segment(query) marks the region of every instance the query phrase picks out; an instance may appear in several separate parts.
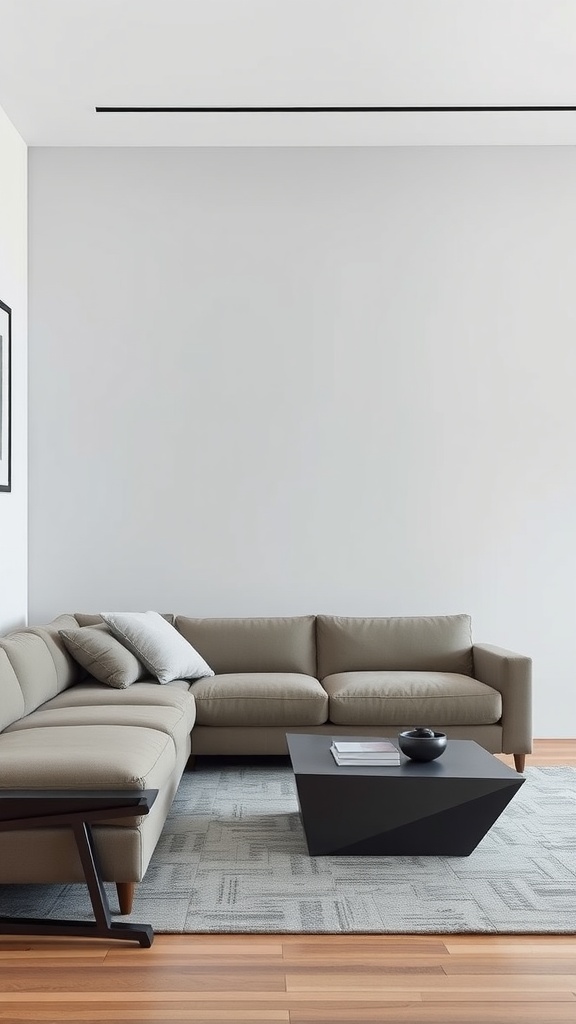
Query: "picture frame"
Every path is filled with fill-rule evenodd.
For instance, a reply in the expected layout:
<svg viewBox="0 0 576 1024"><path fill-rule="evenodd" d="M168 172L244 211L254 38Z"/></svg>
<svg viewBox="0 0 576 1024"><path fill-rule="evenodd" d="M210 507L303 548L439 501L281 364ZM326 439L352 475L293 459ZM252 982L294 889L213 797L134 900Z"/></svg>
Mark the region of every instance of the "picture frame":
<svg viewBox="0 0 576 1024"><path fill-rule="evenodd" d="M11 456L12 452L11 423L12 416L11 403L11 308L0 300L0 492L9 492L11 488Z"/></svg>

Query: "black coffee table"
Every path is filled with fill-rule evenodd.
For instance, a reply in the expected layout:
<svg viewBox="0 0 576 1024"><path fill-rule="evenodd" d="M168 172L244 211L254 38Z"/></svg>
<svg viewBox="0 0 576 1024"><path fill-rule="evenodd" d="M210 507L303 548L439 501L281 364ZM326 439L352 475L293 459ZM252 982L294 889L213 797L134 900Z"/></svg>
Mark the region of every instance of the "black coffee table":
<svg viewBox="0 0 576 1024"><path fill-rule="evenodd" d="M333 737L329 735L287 733L287 742L295 776L302 819L310 855L395 855L424 856L429 855L466 856L472 852L508 804L525 780L473 741L449 740L445 753L434 762L419 763L403 758L400 767L337 766L329 750Z"/></svg>

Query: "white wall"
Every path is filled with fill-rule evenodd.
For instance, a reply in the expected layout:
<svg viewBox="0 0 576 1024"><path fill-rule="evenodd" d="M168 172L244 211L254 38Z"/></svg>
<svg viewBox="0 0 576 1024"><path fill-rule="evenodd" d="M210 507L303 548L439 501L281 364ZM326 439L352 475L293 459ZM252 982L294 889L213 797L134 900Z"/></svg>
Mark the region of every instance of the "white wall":
<svg viewBox="0 0 576 1024"><path fill-rule="evenodd" d="M27 352L27 147L0 107L0 299L12 309L12 488L10 492L0 492L0 633L26 622L27 609Z"/></svg>
<svg viewBox="0 0 576 1024"><path fill-rule="evenodd" d="M147 607L206 615L305 613L383 614L471 612L476 640L509 646L535 657L536 736L574 736L576 709L573 663L576 575L575 340L576 152L574 148L443 149L164 150L45 149L31 150L31 468L30 603L33 622L64 610Z"/></svg>

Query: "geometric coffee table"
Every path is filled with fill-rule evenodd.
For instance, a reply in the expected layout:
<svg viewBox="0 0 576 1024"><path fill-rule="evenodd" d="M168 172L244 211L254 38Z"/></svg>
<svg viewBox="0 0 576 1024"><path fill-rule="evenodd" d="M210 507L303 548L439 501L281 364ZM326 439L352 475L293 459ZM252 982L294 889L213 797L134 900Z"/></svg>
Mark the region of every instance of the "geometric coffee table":
<svg viewBox="0 0 576 1024"><path fill-rule="evenodd" d="M295 776L301 815L310 855L379 856L467 856L472 852L526 780L473 741L449 739L446 750L438 760L425 763L412 761L402 756L401 766L338 766L330 753L332 735L288 733L286 738Z"/></svg>

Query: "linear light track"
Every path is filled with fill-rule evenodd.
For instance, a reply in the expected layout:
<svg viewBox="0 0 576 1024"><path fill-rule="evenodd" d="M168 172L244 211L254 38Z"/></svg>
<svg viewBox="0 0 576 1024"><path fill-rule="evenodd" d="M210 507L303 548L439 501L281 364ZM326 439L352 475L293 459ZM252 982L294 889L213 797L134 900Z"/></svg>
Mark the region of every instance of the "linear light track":
<svg viewBox="0 0 576 1024"><path fill-rule="evenodd" d="M489 105L487 106L198 106L194 107L176 106L146 106L140 107L96 106L94 112L108 114L132 114L136 113L155 114L179 113L194 114L268 114L291 113L300 114L329 113L451 113L514 112L576 112L576 106L558 105L529 105L523 106L513 105Z"/></svg>

